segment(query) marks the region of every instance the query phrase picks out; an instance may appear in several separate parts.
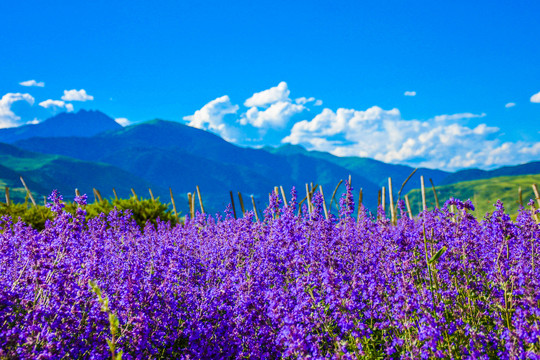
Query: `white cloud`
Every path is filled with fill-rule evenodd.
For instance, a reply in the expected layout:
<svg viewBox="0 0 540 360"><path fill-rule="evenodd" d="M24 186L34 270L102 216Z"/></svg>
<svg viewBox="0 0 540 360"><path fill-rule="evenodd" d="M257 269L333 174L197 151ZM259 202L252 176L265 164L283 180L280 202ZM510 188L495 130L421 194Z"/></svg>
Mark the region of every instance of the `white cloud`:
<svg viewBox="0 0 540 360"><path fill-rule="evenodd" d="M35 80L27 80L29 81L25 81L18 83L22 86L29 87L44 87L45 85L45 83L43 82L38 82Z"/></svg>
<svg viewBox="0 0 540 360"><path fill-rule="evenodd" d="M285 126L292 116L301 112L306 109L305 104L316 101L315 97L300 97L295 99L295 104L289 97L290 91L287 86L287 82L280 82L277 86L254 94L244 102L244 105L250 107L239 119L240 125L245 125L249 124L257 128L281 128ZM262 106L263 110L259 110Z"/></svg>
<svg viewBox="0 0 540 360"><path fill-rule="evenodd" d="M479 118L485 117L487 115L484 113L480 114L466 113L459 113L455 114L451 114L451 115L446 114L435 116L434 119L436 122L440 122L453 121L464 119Z"/></svg>
<svg viewBox="0 0 540 360"><path fill-rule="evenodd" d="M86 93L85 89L77 90L74 89L70 90L64 90L64 94L61 98L62 100L67 101L85 101L94 100L93 96Z"/></svg>
<svg viewBox="0 0 540 360"><path fill-rule="evenodd" d="M232 141L228 126L224 123L224 117L228 114L236 114L239 108L238 105L233 105L227 95L223 96L211 101L198 110L193 115L185 116L182 119L189 121L188 125L196 128L213 131L219 134L228 141Z"/></svg>
<svg viewBox="0 0 540 360"><path fill-rule="evenodd" d="M39 106L46 108L55 107L59 107L63 108L65 106L65 102L60 100L55 100L49 99L39 103Z"/></svg>
<svg viewBox="0 0 540 360"><path fill-rule="evenodd" d="M258 107L252 107L241 117L240 122L243 125L250 124L257 128L280 127L285 126L291 117L296 114L301 112L306 108L302 105L294 104L288 101L279 101L274 103L266 109L261 111L256 108Z"/></svg>
<svg viewBox="0 0 540 360"><path fill-rule="evenodd" d="M406 96L416 96L417 92L416 94L416 91L405 91L404 94Z"/></svg>
<svg viewBox="0 0 540 360"><path fill-rule="evenodd" d="M538 143L530 144L525 144L519 150L518 149L519 153L524 154L536 156L540 155L540 142L536 142Z"/></svg>
<svg viewBox="0 0 540 360"><path fill-rule="evenodd" d="M310 102L314 102L316 99L313 97L306 98L306 97L295 98L295 103L298 104L303 105Z"/></svg>
<svg viewBox="0 0 540 360"><path fill-rule="evenodd" d="M249 107L262 107L274 103L281 101L285 101L289 100L289 96L290 92L288 88L287 83L282 81L277 86L254 94L244 102L244 106Z"/></svg>
<svg viewBox="0 0 540 360"><path fill-rule="evenodd" d="M503 164L514 164L533 160L540 155L540 143L512 142L502 142L496 138L500 129L483 124L472 127L464 124L463 119L482 117L486 115L466 113L446 115L440 115L425 121L403 119L398 109L385 110L375 106L363 111L341 108L336 111L326 108L311 120L305 120L295 123L289 135L282 139L283 143L301 144L312 150L326 151L338 156L353 156L368 157L390 163L402 163L411 165L452 170L468 167L477 167L488 168Z"/></svg>
<svg viewBox="0 0 540 360"><path fill-rule="evenodd" d="M215 132L227 140L245 145L256 146L272 137L285 143L300 144L311 150L326 151L339 156L354 156L367 157L390 163L401 163L416 166L453 170L469 167L492 168L500 165L522 163L538 159L540 155L540 142L503 142L500 128L469 120L485 118L487 114L466 112L453 114L441 114L427 120L405 120L397 108L387 110L374 106L363 111L341 108L334 111L326 107L316 115L291 126L290 121L292 117L308 109L309 104L318 107L323 102L312 97L299 97L292 100L286 82L281 82L278 86L256 93L244 102L245 107L241 112L239 106L232 103L227 95L211 101L191 115L184 117L190 126ZM288 136L282 136L290 129Z"/></svg>
<svg viewBox="0 0 540 360"><path fill-rule="evenodd" d="M30 94L16 93L6 93L0 100L0 128L4 128L13 127L21 125L19 122L21 118L14 113L11 109L11 105L15 102L20 101L26 101L28 104L33 105L35 100Z"/></svg>
<svg viewBox="0 0 540 360"><path fill-rule="evenodd" d="M26 124L30 124L34 125L40 123L40 121L36 118L33 119L33 120L26 122Z"/></svg>
<svg viewBox="0 0 540 360"><path fill-rule="evenodd" d="M537 93L531 96L530 101L533 103L540 103L540 92Z"/></svg>
<svg viewBox="0 0 540 360"><path fill-rule="evenodd" d="M508 108L514 107L516 104L512 102L510 102L506 104L505 107Z"/></svg>
<svg viewBox="0 0 540 360"><path fill-rule="evenodd" d="M126 118L115 118L114 120L119 124L124 127L130 125L130 121Z"/></svg>
<svg viewBox="0 0 540 360"><path fill-rule="evenodd" d="M39 107L40 106L44 108L65 108L67 112L71 112L75 111L73 105L60 100L55 100L49 99L39 103Z"/></svg>

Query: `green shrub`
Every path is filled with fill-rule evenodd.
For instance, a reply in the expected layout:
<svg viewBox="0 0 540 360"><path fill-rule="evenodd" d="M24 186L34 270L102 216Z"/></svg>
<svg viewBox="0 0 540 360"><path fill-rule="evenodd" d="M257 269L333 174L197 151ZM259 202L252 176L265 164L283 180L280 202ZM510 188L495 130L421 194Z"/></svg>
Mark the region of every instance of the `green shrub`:
<svg viewBox="0 0 540 360"><path fill-rule="evenodd" d="M155 225L158 218L165 222L169 221L172 226L176 225L179 221L167 204L162 204L159 199L154 200L148 199L139 200L133 197L128 199L105 200L89 204L85 206L88 219L96 217L103 213L108 214L115 208L120 211L130 210L132 217L142 229L148 221ZM24 203L10 204L0 203L0 216L9 216L14 222L21 221L29 225L38 230L43 230L47 219L51 220L54 219L54 213L44 205L32 206L26 202ZM65 210L74 215L78 205L73 202L65 202Z"/></svg>
<svg viewBox="0 0 540 360"><path fill-rule="evenodd" d="M54 219L54 214L51 210L44 206L38 206L34 207L30 206L26 203L11 203L8 205L4 203L0 203L0 216L8 216L15 222L21 221L31 226L36 229L41 230L44 228L47 219L51 220Z"/></svg>

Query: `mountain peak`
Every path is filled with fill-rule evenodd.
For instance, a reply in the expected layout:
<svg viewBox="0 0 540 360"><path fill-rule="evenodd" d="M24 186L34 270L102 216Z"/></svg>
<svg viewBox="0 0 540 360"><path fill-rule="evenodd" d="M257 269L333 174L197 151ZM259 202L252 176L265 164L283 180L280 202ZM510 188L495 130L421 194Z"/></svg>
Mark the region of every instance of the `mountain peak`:
<svg viewBox="0 0 540 360"><path fill-rule="evenodd" d="M67 137L72 136L89 137L105 131L120 129L123 128L114 119L97 110L86 110L82 109L75 113L63 112L48 119L38 124L24 125L16 128L0 129L0 142L10 143L34 137Z"/></svg>
<svg viewBox="0 0 540 360"><path fill-rule="evenodd" d="M299 145L288 144L284 144L284 145L276 147L264 146L266 147L262 148L268 152L275 154L287 155L300 154L304 154L308 153L308 149L307 151L303 146Z"/></svg>

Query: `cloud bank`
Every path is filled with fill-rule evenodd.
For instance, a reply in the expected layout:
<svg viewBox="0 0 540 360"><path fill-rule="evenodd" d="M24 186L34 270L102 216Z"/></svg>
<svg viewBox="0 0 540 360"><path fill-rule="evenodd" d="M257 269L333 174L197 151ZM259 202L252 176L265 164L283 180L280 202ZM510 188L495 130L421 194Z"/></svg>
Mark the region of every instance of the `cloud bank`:
<svg viewBox="0 0 540 360"><path fill-rule="evenodd" d="M126 118L117 118L113 119L119 124L124 127L130 125L130 121Z"/></svg>
<svg viewBox="0 0 540 360"><path fill-rule="evenodd" d="M290 101L289 96L290 92L286 82L282 81L275 87L259 92L255 93L249 98L244 101L244 106L249 107L262 107L274 103L284 101Z"/></svg>
<svg viewBox="0 0 540 360"><path fill-rule="evenodd" d="M292 116L301 112L306 109L304 105L309 102L315 101L315 99L302 97L295 100L294 104L289 97L290 91L286 82L281 81L277 86L254 94L244 102L244 106L249 108L240 119L240 124L245 125L249 124L256 128L283 128Z"/></svg>
<svg viewBox="0 0 540 360"><path fill-rule="evenodd" d="M74 108L72 104L59 100L55 100L49 99L39 103L39 107L40 106L44 108L65 108L67 112L73 112Z"/></svg>
<svg viewBox="0 0 540 360"><path fill-rule="evenodd" d="M15 102L20 101L24 101L31 105L34 105L35 100L30 94L26 93L6 93L0 100L0 128L6 128L13 127L21 125L20 120L22 119L14 113L11 109L11 107Z"/></svg>
<svg viewBox="0 0 540 360"><path fill-rule="evenodd" d="M225 139L229 141L235 140L231 133L231 129L224 123L224 117L229 114L236 114L239 108L239 105L233 105L227 95L216 98L198 110L193 115L185 116L182 119L189 121L188 125L196 128L213 131L220 135Z"/></svg>
<svg viewBox="0 0 540 360"><path fill-rule="evenodd" d="M287 82L280 82L277 86L255 93L243 102L244 108L234 104L227 95L214 99L192 115L183 117L191 126L212 131L240 145L259 146L284 143L299 144L310 150L324 151L339 156L355 156L372 158L389 163L397 163L452 171L464 168L477 167L487 169L507 164L514 164L537 160L540 155L540 142L514 141L501 141L502 130L481 121L488 116L484 113L466 112L436 115L428 119L404 119L398 108L386 109L376 106L363 110L343 108L332 109L328 108L317 108L323 102L312 97L297 97L291 100ZM540 93L531 96L531 102L540 101ZM406 91L405 96L416 96L416 91ZM505 106L512 107L513 102Z"/></svg>
<svg viewBox="0 0 540 360"><path fill-rule="evenodd" d="M62 100L67 101L81 101L81 102L94 100L93 96L86 93L85 89L78 90L74 89L70 90L64 90L64 94L61 98Z"/></svg>
<svg viewBox="0 0 540 360"><path fill-rule="evenodd" d="M470 127L460 122L461 120L484 117L486 115L466 113L436 116L426 121L403 119L398 109L384 110L376 105L364 111L341 108L334 112L330 109L325 109L311 120L305 120L295 123L289 135L282 139L282 143L300 144L311 150L326 151L338 156L356 156L373 158L388 163L397 163L449 170L472 167L488 168L493 166L530 160L530 156L540 156L540 143L520 143L502 142L494 136L500 131L497 127L491 127L483 123Z"/></svg>
<svg viewBox="0 0 540 360"><path fill-rule="evenodd" d="M29 81L25 81L18 83L22 86L29 87L44 87L45 85L45 83L43 82L38 82L35 80L27 80Z"/></svg>
<svg viewBox="0 0 540 360"><path fill-rule="evenodd" d="M540 103L540 92L537 93L531 96L530 101L533 103Z"/></svg>

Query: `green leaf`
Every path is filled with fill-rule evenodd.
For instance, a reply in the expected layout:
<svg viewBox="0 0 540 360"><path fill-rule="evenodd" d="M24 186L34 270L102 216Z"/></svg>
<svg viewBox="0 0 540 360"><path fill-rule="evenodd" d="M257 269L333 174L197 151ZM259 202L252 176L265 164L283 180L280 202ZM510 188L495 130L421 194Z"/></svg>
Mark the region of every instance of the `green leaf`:
<svg viewBox="0 0 540 360"><path fill-rule="evenodd" d="M430 265L434 263L444 254L447 249L444 245L440 250L429 259L428 264L430 264Z"/></svg>

